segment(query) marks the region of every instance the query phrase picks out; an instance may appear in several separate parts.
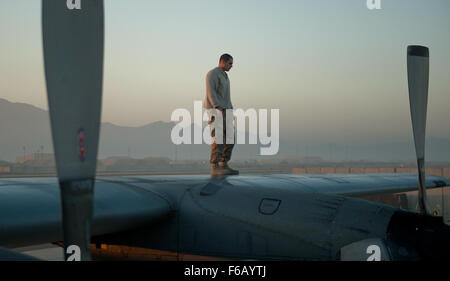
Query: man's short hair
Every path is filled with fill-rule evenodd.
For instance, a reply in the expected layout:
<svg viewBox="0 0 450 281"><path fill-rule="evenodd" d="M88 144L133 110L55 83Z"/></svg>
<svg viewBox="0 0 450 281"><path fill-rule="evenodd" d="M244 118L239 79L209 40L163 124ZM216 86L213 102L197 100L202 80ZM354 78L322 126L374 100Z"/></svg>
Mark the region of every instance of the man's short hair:
<svg viewBox="0 0 450 281"><path fill-rule="evenodd" d="M231 59L232 59L234 58L230 55L228 54L222 54L219 60L220 63L222 61L227 62Z"/></svg>

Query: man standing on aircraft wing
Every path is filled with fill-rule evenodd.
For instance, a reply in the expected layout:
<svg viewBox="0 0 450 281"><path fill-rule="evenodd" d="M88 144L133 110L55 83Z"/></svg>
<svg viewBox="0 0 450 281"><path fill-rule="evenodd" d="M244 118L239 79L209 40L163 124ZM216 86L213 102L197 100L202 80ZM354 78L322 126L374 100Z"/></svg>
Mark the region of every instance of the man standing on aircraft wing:
<svg viewBox="0 0 450 281"><path fill-rule="evenodd" d="M227 163L230 159L234 145L234 130L232 109L233 109L230 96L230 82L227 73L232 67L233 63L233 57L228 54L224 54L220 57L219 66L209 71L206 77L206 96L203 105L204 108L208 110L209 118L209 123L211 126L211 135L212 139L210 163L212 164L211 175L230 175L237 174L240 172L230 168ZM224 122L214 122L217 118L221 118Z"/></svg>

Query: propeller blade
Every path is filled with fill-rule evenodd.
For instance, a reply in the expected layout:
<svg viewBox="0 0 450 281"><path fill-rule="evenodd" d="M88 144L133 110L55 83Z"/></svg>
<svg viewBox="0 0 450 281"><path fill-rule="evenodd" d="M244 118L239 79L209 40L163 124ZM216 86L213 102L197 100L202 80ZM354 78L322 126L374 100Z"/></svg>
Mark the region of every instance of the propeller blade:
<svg viewBox="0 0 450 281"><path fill-rule="evenodd" d="M42 0L42 21L44 60L47 91L53 142L61 193L62 215L64 242L64 252L67 261L73 245L79 247L81 260L91 260L90 247L91 225L93 209L93 196L97 157L101 108L103 73L104 39L104 11L103 0L70 0L66 1Z"/></svg>
<svg viewBox="0 0 450 281"><path fill-rule="evenodd" d="M422 46L408 46L407 53L407 65L408 77L409 93L411 117L414 137L415 148L418 167L419 195L418 195L420 210L422 214L429 214L426 202L427 201L425 179L425 170L424 166L425 158L425 144L426 122L428 91L429 75L429 48Z"/></svg>

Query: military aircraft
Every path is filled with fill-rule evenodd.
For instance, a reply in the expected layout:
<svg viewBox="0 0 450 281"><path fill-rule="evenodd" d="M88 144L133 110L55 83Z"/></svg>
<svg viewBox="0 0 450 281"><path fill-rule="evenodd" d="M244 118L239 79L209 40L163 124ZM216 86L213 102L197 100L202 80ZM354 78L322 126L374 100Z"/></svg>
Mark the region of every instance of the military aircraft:
<svg viewBox="0 0 450 281"><path fill-rule="evenodd" d="M407 50L408 73L411 113L419 172L419 179L413 174L296 175L292 174L242 175L219 177L199 175L95 177L100 118L103 72L104 20L103 0L62 1L42 0L42 21L46 81L58 178L25 178L0 180L0 246L0 260L34 260L12 248L51 242L62 245L66 260L118 259L221 260L307 260L311 261L334 260L421 260L450 258L450 226L443 223L442 217L431 216L427 207L426 189L450 186L450 179L436 176L424 176L424 151L429 59L428 47L410 45ZM355 197L416 190L419 185L420 214Z"/></svg>

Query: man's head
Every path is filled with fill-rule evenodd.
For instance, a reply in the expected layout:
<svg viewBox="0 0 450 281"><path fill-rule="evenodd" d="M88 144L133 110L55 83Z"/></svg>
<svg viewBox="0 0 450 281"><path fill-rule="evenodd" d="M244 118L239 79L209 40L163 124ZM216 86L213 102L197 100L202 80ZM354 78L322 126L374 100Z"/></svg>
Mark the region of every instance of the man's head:
<svg viewBox="0 0 450 281"><path fill-rule="evenodd" d="M232 68L233 64L233 57L231 55L227 54L223 54L220 58L219 63L219 67L224 71L228 71Z"/></svg>

